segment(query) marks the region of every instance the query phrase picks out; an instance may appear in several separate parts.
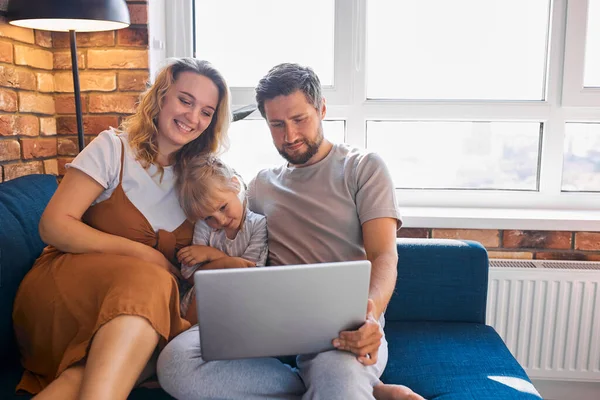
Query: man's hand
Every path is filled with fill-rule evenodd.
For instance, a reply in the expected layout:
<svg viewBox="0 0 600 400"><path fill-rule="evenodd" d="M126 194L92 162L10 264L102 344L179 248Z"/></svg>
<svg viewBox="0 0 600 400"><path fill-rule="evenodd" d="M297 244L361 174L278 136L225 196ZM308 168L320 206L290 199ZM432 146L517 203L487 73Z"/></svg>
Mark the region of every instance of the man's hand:
<svg viewBox="0 0 600 400"><path fill-rule="evenodd" d="M381 327L379 323L373 316L375 305L372 299L368 299L366 322L357 331L341 331L339 337L333 340L333 345L339 350L343 350L351 352L357 355L357 360L365 365L372 365L376 363L378 358L378 350L381 344L381 339L383 335Z"/></svg>

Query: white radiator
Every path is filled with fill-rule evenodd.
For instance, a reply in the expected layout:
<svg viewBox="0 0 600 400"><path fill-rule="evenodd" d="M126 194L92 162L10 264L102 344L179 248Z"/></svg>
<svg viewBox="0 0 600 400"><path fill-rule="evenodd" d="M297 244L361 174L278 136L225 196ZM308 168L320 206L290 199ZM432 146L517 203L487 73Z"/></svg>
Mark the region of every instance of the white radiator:
<svg viewBox="0 0 600 400"><path fill-rule="evenodd" d="M486 322L495 328L519 363L523 366L530 378L600 382L600 262L553 261L531 260L490 260L490 271Z"/></svg>

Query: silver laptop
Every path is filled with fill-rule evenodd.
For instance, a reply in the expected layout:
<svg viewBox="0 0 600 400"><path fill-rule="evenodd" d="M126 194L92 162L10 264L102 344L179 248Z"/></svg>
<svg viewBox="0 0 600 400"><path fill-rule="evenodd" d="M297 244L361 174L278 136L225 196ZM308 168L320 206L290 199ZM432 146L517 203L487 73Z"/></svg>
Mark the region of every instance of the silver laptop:
<svg viewBox="0 0 600 400"><path fill-rule="evenodd" d="M197 271L194 276L202 357L206 360L216 360L316 353L333 349L332 340L337 337L340 331L357 329L365 322L371 267L369 260L344 262L253 268Z"/></svg>

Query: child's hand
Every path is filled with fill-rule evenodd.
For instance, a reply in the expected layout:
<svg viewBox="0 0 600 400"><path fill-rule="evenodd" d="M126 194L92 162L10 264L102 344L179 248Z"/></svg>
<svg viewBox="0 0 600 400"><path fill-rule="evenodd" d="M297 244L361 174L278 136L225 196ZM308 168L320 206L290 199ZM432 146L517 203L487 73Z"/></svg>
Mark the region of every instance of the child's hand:
<svg viewBox="0 0 600 400"><path fill-rule="evenodd" d="M257 265L253 262L240 257L229 257L227 261L226 268L243 268L254 267Z"/></svg>
<svg viewBox="0 0 600 400"><path fill-rule="evenodd" d="M194 265L208 261L209 261L209 247L196 245L192 245L183 248L178 252L177 257L178 261L182 264L190 265Z"/></svg>

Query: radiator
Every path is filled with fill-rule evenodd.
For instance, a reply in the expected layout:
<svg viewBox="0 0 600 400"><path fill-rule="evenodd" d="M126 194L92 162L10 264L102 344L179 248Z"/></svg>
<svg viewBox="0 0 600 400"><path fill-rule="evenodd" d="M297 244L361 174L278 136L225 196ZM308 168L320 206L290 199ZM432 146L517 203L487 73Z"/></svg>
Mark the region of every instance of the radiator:
<svg viewBox="0 0 600 400"><path fill-rule="evenodd" d="M521 260L490 260L490 271L486 322L495 328L519 363L523 366L530 378L600 382L600 262Z"/></svg>

